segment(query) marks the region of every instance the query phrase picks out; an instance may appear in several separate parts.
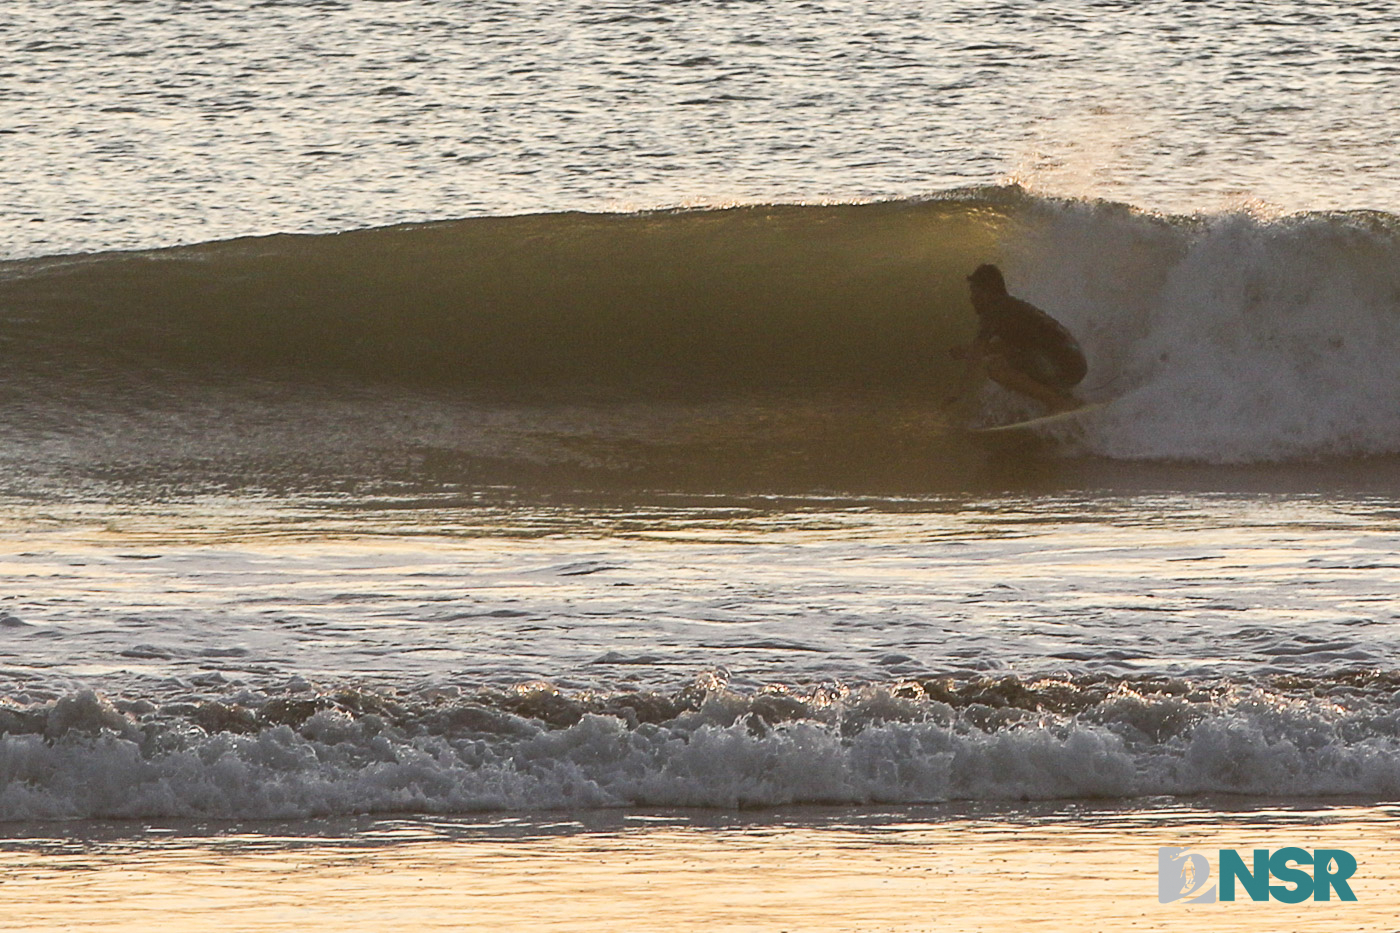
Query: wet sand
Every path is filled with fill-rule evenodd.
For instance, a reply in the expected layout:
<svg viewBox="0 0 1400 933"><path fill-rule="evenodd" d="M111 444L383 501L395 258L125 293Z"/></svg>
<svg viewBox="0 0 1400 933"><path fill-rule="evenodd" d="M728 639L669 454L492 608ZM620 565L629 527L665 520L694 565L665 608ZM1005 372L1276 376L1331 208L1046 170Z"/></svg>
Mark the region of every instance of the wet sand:
<svg viewBox="0 0 1400 933"><path fill-rule="evenodd" d="M760 814L621 812L466 820L407 819L328 823L156 826L110 823L12 825L0 846L0 902L6 930L231 930L774 931L1204 930L1393 931L1400 927L1400 828L1390 807L1286 805L1225 812L1164 804L1157 810L1100 809L1074 804L1007 812L932 808L850 811L804 808ZM1253 903L1247 899L1212 905L1159 904L1157 894L1157 846L1190 846L1216 863L1216 848L1343 848L1357 857L1356 902Z"/></svg>

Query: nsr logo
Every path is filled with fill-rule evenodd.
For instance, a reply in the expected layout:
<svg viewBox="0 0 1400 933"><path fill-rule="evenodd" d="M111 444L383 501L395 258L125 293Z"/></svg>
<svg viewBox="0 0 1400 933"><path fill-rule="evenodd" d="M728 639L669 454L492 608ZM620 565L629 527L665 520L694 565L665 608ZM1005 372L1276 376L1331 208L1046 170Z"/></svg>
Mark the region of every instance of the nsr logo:
<svg viewBox="0 0 1400 933"><path fill-rule="evenodd" d="M1207 886L1212 871L1206 857L1182 847L1162 847L1158 849L1159 902L1166 903L1182 900L1191 903L1233 902L1236 898L1236 884L1243 888L1252 901L1266 901L1271 898L1286 903L1300 903L1310 898L1314 901L1330 901L1333 890L1340 901L1355 901L1356 897L1347 881L1357 870L1357 861L1348 852L1338 849L1319 849L1312 853L1297 847L1280 848L1272 853L1266 849L1253 849L1252 870L1236 849L1218 849L1219 884ZM1270 884L1271 876L1282 884Z"/></svg>

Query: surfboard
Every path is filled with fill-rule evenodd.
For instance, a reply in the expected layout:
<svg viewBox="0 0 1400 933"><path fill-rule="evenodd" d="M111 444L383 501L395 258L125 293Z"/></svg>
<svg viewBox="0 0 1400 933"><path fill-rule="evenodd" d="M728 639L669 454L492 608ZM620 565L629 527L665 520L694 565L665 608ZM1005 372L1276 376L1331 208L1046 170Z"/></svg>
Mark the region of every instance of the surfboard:
<svg viewBox="0 0 1400 933"><path fill-rule="evenodd" d="M1073 409L1002 425L972 428L968 429L971 434L986 435L1029 431L1069 421L1086 414L1106 407L1109 402L1092 402Z"/></svg>

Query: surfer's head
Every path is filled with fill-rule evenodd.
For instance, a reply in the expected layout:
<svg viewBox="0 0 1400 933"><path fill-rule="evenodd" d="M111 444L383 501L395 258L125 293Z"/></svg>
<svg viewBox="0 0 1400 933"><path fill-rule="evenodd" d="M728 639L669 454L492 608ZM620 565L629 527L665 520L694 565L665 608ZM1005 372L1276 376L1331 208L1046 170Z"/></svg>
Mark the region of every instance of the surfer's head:
<svg viewBox="0 0 1400 933"><path fill-rule="evenodd" d="M974 291L982 291L996 295L1007 295L1007 290L1002 273L996 265L990 264L982 264L968 276L967 280Z"/></svg>

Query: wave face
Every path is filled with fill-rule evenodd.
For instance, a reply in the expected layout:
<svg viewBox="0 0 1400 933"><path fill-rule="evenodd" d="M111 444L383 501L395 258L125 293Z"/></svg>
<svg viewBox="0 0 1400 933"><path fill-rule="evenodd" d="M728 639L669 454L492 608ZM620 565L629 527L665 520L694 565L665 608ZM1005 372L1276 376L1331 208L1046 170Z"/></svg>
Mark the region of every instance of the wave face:
<svg viewBox="0 0 1400 933"><path fill-rule="evenodd" d="M199 385L298 380L546 401L573 401L581 391L670 400L779 391L791 398L878 396L925 412L957 385L960 371L945 352L974 329L963 276L981 261L1001 262L1013 292L1049 310L1080 337L1091 362L1086 395L1117 400L1067 442L1072 449L1112 458L1233 463L1400 453L1400 401L1393 387L1393 349L1400 345L1400 241L1396 217L1372 213L1166 218L1112 204L1039 198L1012 187L955 192L931 199L859 205L770 206L620 215L562 214L473 219L324 235L244 239L148 252L99 254L15 261L0 265L0 338L9 397L72 398L53 385L97 386L106 397L133 397L172 375ZM991 387L981 393L982 418L1017 414L1016 404Z"/></svg>
<svg viewBox="0 0 1400 933"><path fill-rule="evenodd" d="M991 247L982 213L996 202L957 201L826 207L762 207L624 215L566 214L477 219L312 236L272 236L156 251L15 262L0 267L0 295L13 355L44 355L63 365L87 366L113 360L164 367L351 376L355 379L459 387L581 383L644 389L673 385L900 384L927 379L928 359L939 344L965 328L966 309L959 305L966 265Z"/></svg>
<svg viewBox="0 0 1400 933"><path fill-rule="evenodd" d="M678 693L563 694L544 686L475 694L379 694L355 689L227 696L158 705L148 700L114 702L87 690L44 703L0 706L0 819L209 817L290 818L337 814L654 806L710 807L1132 797L1226 793L1250 796L1394 795L1400 788L1400 710L1393 675L1360 673L1250 685L1155 679L909 681L851 689L732 691L711 676Z"/></svg>

